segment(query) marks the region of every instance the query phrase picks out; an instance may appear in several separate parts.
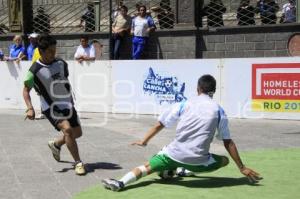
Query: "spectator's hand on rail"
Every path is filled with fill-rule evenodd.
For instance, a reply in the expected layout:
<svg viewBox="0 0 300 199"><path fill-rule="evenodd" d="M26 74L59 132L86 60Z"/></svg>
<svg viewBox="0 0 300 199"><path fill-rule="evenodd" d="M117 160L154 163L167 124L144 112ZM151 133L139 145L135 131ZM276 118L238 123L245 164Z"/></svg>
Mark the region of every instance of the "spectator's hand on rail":
<svg viewBox="0 0 300 199"><path fill-rule="evenodd" d="M17 64L19 64L21 60L21 58L18 58L15 60Z"/></svg>

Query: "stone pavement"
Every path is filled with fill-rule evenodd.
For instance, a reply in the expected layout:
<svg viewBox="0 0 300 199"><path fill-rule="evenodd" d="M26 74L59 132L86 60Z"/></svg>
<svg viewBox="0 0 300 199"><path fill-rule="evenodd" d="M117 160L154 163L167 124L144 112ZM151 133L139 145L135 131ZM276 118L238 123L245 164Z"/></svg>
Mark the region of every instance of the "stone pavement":
<svg viewBox="0 0 300 199"><path fill-rule="evenodd" d="M77 193L91 186L98 184L102 178L111 177L119 177L126 172L136 166L140 165L171 140L174 135L174 129L164 130L151 140L147 147L130 146L131 142L136 140L142 138L148 128L154 124L156 117L151 115L106 114L102 113L80 113L83 130L83 136L78 141L80 152L82 159L86 164L89 173L84 176L76 176L72 167L72 159L65 146L62 149L62 162L57 162L53 159L47 144L49 140L60 134L53 129L47 120L28 121L24 121L24 111L20 110L0 110L0 167L1 171L0 180L0 199L70 199ZM300 147L300 121L272 120L230 119L231 134L241 152L244 151L266 148L277 148ZM219 153L225 153L221 142L215 141L212 146L212 151ZM249 163L249 165L255 165L255 163Z"/></svg>

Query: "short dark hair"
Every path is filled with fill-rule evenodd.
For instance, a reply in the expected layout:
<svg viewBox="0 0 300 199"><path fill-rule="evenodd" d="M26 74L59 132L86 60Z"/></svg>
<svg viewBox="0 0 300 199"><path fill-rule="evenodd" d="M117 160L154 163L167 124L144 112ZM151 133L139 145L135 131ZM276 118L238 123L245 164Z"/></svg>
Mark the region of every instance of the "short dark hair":
<svg viewBox="0 0 300 199"><path fill-rule="evenodd" d="M122 9L126 11L127 12L128 12L128 8L124 5L122 5L120 9Z"/></svg>
<svg viewBox="0 0 300 199"><path fill-rule="evenodd" d="M53 45L56 45L57 44L57 40L56 42L55 38L48 34L43 34L39 36L38 41L38 49L44 51L48 48Z"/></svg>
<svg viewBox="0 0 300 199"><path fill-rule="evenodd" d="M138 7L138 11L140 11L141 8L144 8L146 12L147 10L147 9L145 5L141 5Z"/></svg>
<svg viewBox="0 0 300 199"><path fill-rule="evenodd" d="M209 94L209 95L215 93L216 89L216 81L214 77L208 74L201 76L198 80L198 89L200 89L202 93Z"/></svg>
<svg viewBox="0 0 300 199"><path fill-rule="evenodd" d="M88 41L89 39L90 38L86 35L81 35L80 40L83 39Z"/></svg>

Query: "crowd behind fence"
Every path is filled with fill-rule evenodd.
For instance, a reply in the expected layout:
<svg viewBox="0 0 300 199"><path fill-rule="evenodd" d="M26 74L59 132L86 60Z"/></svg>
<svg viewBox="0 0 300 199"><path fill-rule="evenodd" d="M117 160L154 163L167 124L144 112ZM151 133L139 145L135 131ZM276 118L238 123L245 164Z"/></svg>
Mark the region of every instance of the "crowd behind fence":
<svg viewBox="0 0 300 199"><path fill-rule="evenodd" d="M32 22L33 28L33 32L68 33L89 32L109 32L111 23L118 12L118 8L123 5L128 6L128 15L134 16L136 12L136 7L138 4L147 6L147 13L152 16L158 29L176 29L181 25L177 23L179 17L177 12L179 4L177 0L146 0L142 1L136 0L71 0L67 1L53 0L33 0L33 17ZM202 9L196 10L197 16L201 18L203 27L218 27L223 26L228 27L241 25L245 26L286 23L296 23L296 0L204 0L204 4ZM9 33L9 19L8 15L9 11L8 7L7 0L0 0L0 34Z"/></svg>

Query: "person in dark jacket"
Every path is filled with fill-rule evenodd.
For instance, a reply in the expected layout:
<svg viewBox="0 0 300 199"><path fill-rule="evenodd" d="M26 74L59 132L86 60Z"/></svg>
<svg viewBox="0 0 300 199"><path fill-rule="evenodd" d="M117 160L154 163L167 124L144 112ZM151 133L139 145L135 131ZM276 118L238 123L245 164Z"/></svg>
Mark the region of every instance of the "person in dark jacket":
<svg viewBox="0 0 300 199"><path fill-rule="evenodd" d="M262 24L276 24L277 20L276 12L277 13L279 9L279 8L278 4L273 0L259 0L257 3L257 13L260 13L261 20Z"/></svg>
<svg viewBox="0 0 300 199"><path fill-rule="evenodd" d="M238 25L242 26L245 25L255 25L254 14L255 16L255 8L253 6L249 5L250 1L251 0L241 0L240 6L238 8L237 13Z"/></svg>
<svg viewBox="0 0 300 199"><path fill-rule="evenodd" d="M33 22L33 32L38 33L50 33L50 17L47 13L46 15L45 8L41 6L37 9L37 15L34 17Z"/></svg>
<svg viewBox="0 0 300 199"><path fill-rule="evenodd" d="M203 8L203 16L207 16L207 22L208 26L215 27L225 26L224 25L223 19L223 15L226 11L226 8L222 2L221 0L211 0L210 3Z"/></svg>
<svg viewBox="0 0 300 199"><path fill-rule="evenodd" d="M84 25L85 31L86 32L94 32L95 30L95 17L94 4L92 3L88 3L87 7L87 11L82 15L80 19L80 23L79 26L82 27L83 25L83 21L85 25L85 27Z"/></svg>

